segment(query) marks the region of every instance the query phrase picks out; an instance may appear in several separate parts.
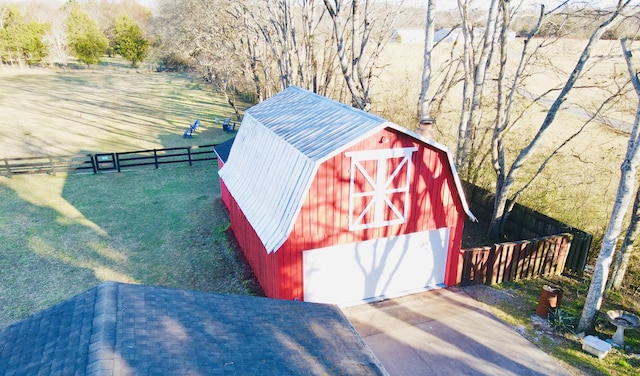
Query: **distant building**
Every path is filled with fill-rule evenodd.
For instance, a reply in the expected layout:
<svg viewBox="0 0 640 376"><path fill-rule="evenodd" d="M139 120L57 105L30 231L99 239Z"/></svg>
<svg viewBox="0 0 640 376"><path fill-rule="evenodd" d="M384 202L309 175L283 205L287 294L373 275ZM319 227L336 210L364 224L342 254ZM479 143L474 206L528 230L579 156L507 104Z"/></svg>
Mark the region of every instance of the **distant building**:
<svg viewBox="0 0 640 376"><path fill-rule="evenodd" d="M460 27L453 30L450 28L443 28L435 31L434 38L434 42L438 42L442 41L448 43L452 43L462 39L462 33Z"/></svg>
<svg viewBox="0 0 640 376"><path fill-rule="evenodd" d="M441 41L447 43L462 42L463 36L461 28L456 28L452 30L449 28L443 28L436 31L434 35L434 42L439 42ZM481 38L484 32L484 28L474 28L473 30L474 38ZM511 30L507 32L507 40L510 41L515 40L516 36L516 32Z"/></svg>
<svg viewBox="0 0 640 376"><path fill-rule="evenodd" d="M425 30L421 28L413 28L409 29L397 29L392 33L391 40L392 42L401 43L424 43L425 39Z"/></svg>

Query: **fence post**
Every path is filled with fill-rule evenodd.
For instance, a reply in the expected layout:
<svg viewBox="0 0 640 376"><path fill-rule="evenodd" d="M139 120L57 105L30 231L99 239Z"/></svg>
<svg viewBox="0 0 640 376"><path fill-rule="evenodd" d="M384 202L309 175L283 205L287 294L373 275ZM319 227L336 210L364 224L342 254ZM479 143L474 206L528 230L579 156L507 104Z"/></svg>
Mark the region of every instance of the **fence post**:
<svg viewBox="0 0 640 376"><path fill-rule="evenodd" d="M538 274L541 275L545 275L553 273L555 274L555 269L552 273L552 268L557 259L556 255L559 244L562 238L554 238L545 241L543 245L543 253Z"/></svg>
<svg viewBox="0 0 640 376"><path fill-rule="evenodd" d="M96 174L97 174L97 166L94 154L88 154L88 155L90 158L92 166L93 173Z"/></svg>
<svg viewBox="0 0 640 376"><path fill-rule="evenodd" d="M461 278L461 284L464 285L468 285L470 284L470 280L471 260L471 255L473 251L474 250L463 250L463 268Z"/></svg>
<svg viewBox="0 0 640 376"><path fill-rule="evenodd" d="M119 153L115 153L115 158L114 163L116 163L117 170L120 174L121 170L121 169L119 161L119 155L120 157Z"/></svg>
<svg viewBox="0 0 640 376"><path fill-rule="evenodd" d="M50 155L49 158L49 165L52 175L56 176L55 175L55 170L54 166L53 159Z"/></svg>
<svg viewBox="0 0 640 376"><path fill-rule="evenodd" d="M494 282L494 266L496 258L496 248L495 244L491 248L488 254L488 257L486 261L486 269L484 281L483 281L485 285L492 285Z"/></svg>
<svg viewBox="0 0 640 376"><path fill-rule="evenodd" d="M158 165L157 150L155 149L153 150L154 156L154 161L156 170L157 169L159 168Z"/></svg>
<svg viewBox="0 0 640 376"><path fill-rule="evenodd" d="M187 150L189 165L190 166L192 166L191 148L192 147L188 147Z"/></svg>
<svg viewBox="0 0 640 376"><path fill-rule="evenodd" d="M563 267L555 273L560 276L564 270L564 265L566 264L566 260L572 244L575 238L573 234L567 233L563 239L560 246L559 257L559 263ZM579 275L582 276L583 267L580 271ZM587 254L589 247L587 247Z"/></svg>
<svg viewBox="0 0 640 376"><path fill-rule="evenodd" d="M4 159L6 169L7 171L7 177L12 178L12 175L9 163L7 158Z"/></svg>
<svg viewBox="0 0 640 376"><path fill-rule="evenodd" d="M583 256L579 259L578 267L579 277L583 275L587 260L593 237L591 234L585 234L588 236L584 236L584 232L581 237L581 243L580 241L581 250L580 254Z"/></svg>

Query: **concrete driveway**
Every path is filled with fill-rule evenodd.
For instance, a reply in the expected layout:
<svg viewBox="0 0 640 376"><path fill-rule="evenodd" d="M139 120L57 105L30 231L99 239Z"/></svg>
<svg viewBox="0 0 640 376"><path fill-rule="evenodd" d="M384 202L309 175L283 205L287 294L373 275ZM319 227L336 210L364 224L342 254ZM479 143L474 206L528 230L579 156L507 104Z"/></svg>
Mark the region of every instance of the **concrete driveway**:
<svg viewBox="0 0 640 376"><path fill-rule="evenodd" d="M459 288L450 288L425 292L365 305L343 308L343 312L391 375L532 375L570 375L556 361L540 350L511 328L501 322L488 312L483 304L473 299Z"/></svg>

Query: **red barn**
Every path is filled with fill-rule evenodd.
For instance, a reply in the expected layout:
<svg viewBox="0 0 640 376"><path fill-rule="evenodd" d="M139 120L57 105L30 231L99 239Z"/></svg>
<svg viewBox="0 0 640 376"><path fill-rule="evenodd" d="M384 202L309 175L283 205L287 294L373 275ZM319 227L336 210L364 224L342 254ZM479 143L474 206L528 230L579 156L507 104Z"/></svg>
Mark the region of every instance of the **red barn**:
<svg viewBox="0 0 640 376"><path fill-rule="evenodd" d="M223 201L229 210L232 230L267 297L339 304L348 304L404 294L457 283L461 262L460 247L465 216L475 219L468 208L450 155L445 147L386 120L296 87L290 88L247 110L227 157L222 151L219 174Z"/></svg>

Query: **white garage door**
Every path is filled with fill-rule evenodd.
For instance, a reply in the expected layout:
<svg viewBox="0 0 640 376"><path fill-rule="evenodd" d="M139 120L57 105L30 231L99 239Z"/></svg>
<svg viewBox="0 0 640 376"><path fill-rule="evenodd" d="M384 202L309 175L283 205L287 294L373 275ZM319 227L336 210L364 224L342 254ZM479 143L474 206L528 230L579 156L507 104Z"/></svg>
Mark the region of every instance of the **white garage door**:
<svg viewBox="0 0 640 376"><path fill-rule="evenodd" d="M444 228L438 230L426 231L397 237L372 240L358 243L352 243L305 251L303 255L304 273L304 301L349 305L382 298L402 295L442 285L444 281L449 229Z"/></svg>

